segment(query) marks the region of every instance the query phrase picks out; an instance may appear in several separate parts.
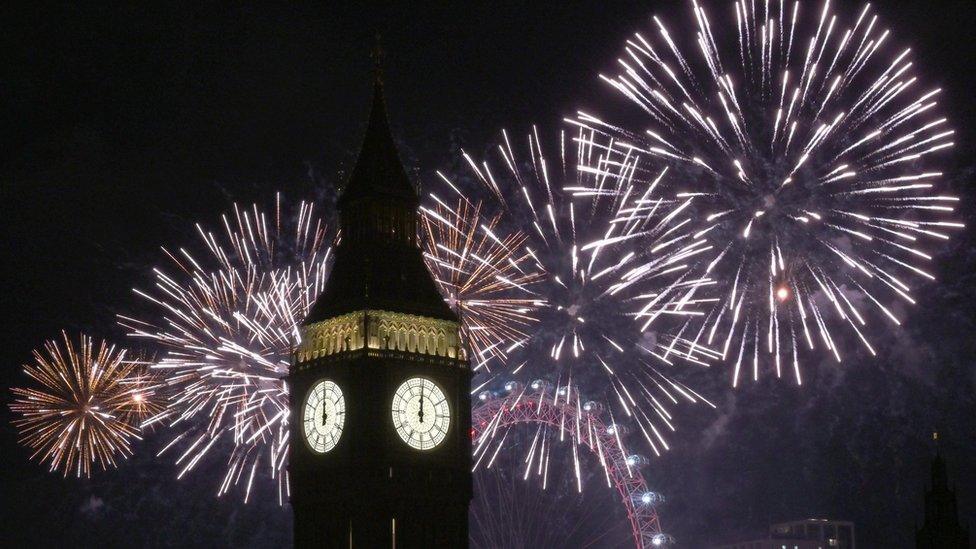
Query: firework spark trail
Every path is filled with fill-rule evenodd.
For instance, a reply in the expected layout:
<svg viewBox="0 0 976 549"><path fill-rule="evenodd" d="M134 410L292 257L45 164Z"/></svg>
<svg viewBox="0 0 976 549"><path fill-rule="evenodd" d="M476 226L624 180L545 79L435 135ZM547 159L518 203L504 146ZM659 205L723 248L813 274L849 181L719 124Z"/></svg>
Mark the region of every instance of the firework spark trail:
<svg viewBox="0 0 976 549"><path fill-rule="evenodd" d="M34 364L24 365L24 372L40 386L33 388L12 388L15 398L10 405L11 411L20 416L12 422L20 432L20 442L33 450L31 458L49 462L51 471L61 470L66 477L72 470L77 477L90 477L92 465L97 463L103 470L132 455L131 441L141 438L138 420L146 414L159 409L153 377L147 374L144 362L126 359L126 351L104 341L95 343L90 336L79 335L77 347L63 331L61 340L48 340L41 349L34 350Z"/></svg>
<svg viewBox="0 0 976 549"><path fill-rule="evenodd" d="M166 385L174 392L165 411L145 420L144 425L162 424L180 431L159 453L176 451L180 478L201 462L220 440L233 448L225 459L227 468L218 490L218 496L243 483L247 502L258 467L277 483L279 502L284 502L288 492L286 468L288 451L287 392L283 377L287 374L293 346L298 342L298 326L324 285L331 253L326 237L327 227L309 204L302 202L292 217L283 217L280 195L270 217L255 205L249 210L234 206L233 216L222 216L224 234L216 234L196 225L205 250L200 256L181 247L176 253L163 249L177 271L174 275L161 268L154 269L156 280L154 291L134 291L151 304L157 319L147 320L120 315L118 322L130 330L130 336L153 341L166 352L152 367L164 376Z"/></svg>
<svg viewBox="0 0 976 549"><path fill-rule="evenodd" d="M483 217L481 202L472 202L462 196L449 205L432 193L433 206L421 208L421 231L426 263L452 308L459 310L466 342L470 342L475 360L473 369L490 371L492 361L504 362L513 343L527 338L527 330L536 320L532 313L541 305L530 288L541 278L540 273L528 271L523 265L528 261L528 254L522 250L526 237L520 232L499 236L500 213Z"/></svg>
<svg viewBox="0 0 976 549"><path fill-rule="evenodd" d="M642 109L649 119L646 128L623 128L584 112L570 122L590 131L615 138L609 158L649 157L655 165L671 169L664 182L673 200L690 199L696 222L685 227L686 234L712 242L711 253L702 256L692 271L716 280L713 294L694 287L687 295L704 307L704 315L686 318L675 330L690 342L685 353L701 358L734 360L733 386L750 370L754 380L764 368L802 383L799 354L821 346L841 362L841 330L849 330L871 355L876 354L868 334L885 320L900 324L899 303L914 304L911 284L934 279L929 266L933 246L949 238L948 231L964 227L950 218L959 198L943 194L937 182L942 173L933 166L953 143L947 120L936 112L939 89L924 88L913 74L909 49L896 48L868 4L848 23L825 2L807 22L799 2L766 2L761 6L741 0L734 3L733 33L718 33L703 3L691 2L694 43L684 44L655 16L653 36L635 35L626 45L619 75L600 78ZM660 170L645 170L632 177L658 183Z"/></svg>
<svg viewBox="0 0 976 549"><path fill-rule="evenodd" d="M156 363L154 355L138 350L134 351L126 351L125 361L131 370L122 383L128 386L131 396L126 405L119 409L121 419L131 425L136 426L144 433L154 431L155 425L144 423L150 418L164 412L170 395L165 383L165 377L151 367Z"/></svg>

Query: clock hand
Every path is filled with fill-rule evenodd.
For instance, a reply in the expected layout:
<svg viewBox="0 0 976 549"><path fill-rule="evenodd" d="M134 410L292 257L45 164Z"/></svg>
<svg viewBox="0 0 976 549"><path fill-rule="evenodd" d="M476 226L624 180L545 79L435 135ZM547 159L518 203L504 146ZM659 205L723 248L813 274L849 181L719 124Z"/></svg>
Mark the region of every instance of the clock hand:
<svg viewBox="0 0 976 549"><path fill-rule="evenodd" d="M423 401L423 391L421 388L420 401L420 405L418 414L420 423L423 423L424 412Z"/></svg>
<svg viewBox="0 0 976 549"><path fill-rule="evenodd" d="M326 425L328 418L327 408L323 405L322 416L322 423L323 427Z"/></svg>

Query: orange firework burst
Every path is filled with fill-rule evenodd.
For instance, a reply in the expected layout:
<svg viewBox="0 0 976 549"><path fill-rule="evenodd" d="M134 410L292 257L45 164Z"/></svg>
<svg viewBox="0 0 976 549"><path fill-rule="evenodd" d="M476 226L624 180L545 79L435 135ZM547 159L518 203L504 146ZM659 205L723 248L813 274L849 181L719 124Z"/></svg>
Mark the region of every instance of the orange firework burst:
<svg viewBox="0 0 976 549"><path fill-rule="evenodd" d="M93 342L92 338L83 334L79 336L77 347L63 331L61 340L48 340L42 349L34 350L34 363L24 365L24 372L39 385L32 388L12 388L16 397L10 405L11 410L20 417L12 422L19 430L21 443L33 450L31 458L49 462L51 471L60 470L66 476L73 470L78 477L90 477L93 463L98 463L103 470L132 455L131 440L140 438L139 418L147 411L156 408L153 385L147 376L144 362L125 360L126 351L105 341Z"/></svg>
<svg viewBox="0 0 976 549"><path fill-rule="evenodd" d="M504 360L511 346L525 339L528 327L536 321L532 314L542 303L530 288L543 277L529 264L530 254L525 248L526 236L521 232L499 235L500 213L482 215L482 202L471 202L462 197L450 206L432 194L435 205L422 208L421 230L424 237L424 253L427 264L452 308L460 309L466 338L473 346L476 360L473 366L476 371L482 368L490 369L487 363L495 357Z"/></svg>

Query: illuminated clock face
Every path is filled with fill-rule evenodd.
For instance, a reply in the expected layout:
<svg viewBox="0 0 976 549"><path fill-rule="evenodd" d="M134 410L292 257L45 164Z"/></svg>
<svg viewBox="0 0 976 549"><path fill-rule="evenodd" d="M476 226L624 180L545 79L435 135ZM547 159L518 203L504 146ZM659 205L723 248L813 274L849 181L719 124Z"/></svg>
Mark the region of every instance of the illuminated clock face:
<svg viewBox="0 0 976 549"><path fill-rule="evenodd" d="M317 383L308 391L305 401L303 412L303 429L306 440L309 446L314 452L323 454L333 449L339 441L344 426L345 410L345 404L343 394L340 388L332 381L324 380Z"/></svg>
<svg viewBox="0 0 976 549"><path fill-rule="evenodd" d="M450 425L450 407L443 391L432 380L417 377L408 379L399 386L395 392L392 403L392 415L393 423L400 438L410 446L419 450L430 450L439 445L444 439Z"/></svg>

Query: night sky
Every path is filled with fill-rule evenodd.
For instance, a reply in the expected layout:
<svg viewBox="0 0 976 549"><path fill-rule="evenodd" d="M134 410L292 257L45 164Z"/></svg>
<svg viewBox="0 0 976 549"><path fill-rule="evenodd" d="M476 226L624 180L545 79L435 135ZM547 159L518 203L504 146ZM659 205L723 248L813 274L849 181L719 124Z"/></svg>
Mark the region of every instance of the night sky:
<svg viewBox="0 0 976 549"><path fill-rule="evenodd" d="M148 285L162 245L178 246L192 238L193 222L214 222L233 202L269 204L277 190L294 200L327 196L355 159L370 100L372 36L379 31L386 54L386 98L402 158L421 183L455 163L458 146L480 153L502 127L522 134L533 122L551 128L581 107L603 113L628 113L625 102L597 80L598 72L611 71L626 36L646 28L650 14L665 13L672 22L686 21L684 4L629 2L585 5L490 3L441 8L346 5L317 8L271 7L218 10L161 7L63 8L8 5L0 10L0 195L4 268L0 416L0 544L271 546L290 543L288 511L261 497L244 507L235 496L213 499L215 468L177 481L170 460L152 459L164 436L137 443L137 457L88 481L63 480L27 458L10 423L8 387L27 383L20 369L32 350L64 329L125 341L114 315L136 305L131 287ZM976 121L972 3L884 2L876 7L898 43L912 47L924 81L945 88L942 106L958 136L946 179L964 202L960 215L970 228L953 239L935 265L939 282L918 290L919 304L907 322L877 338L874 360L854 354L841 365L811 361L804 387L768 379L731 391L721 376L692 379L719 407L682 416L671 452L645 469L648 480L670 499L660 514L666 529L686 548L763 532L770 522L815 516L855 521L860 547L908 547L920 516L934 429L939 430L964 519L976 526L976 279L974 163Z"/></svg>

